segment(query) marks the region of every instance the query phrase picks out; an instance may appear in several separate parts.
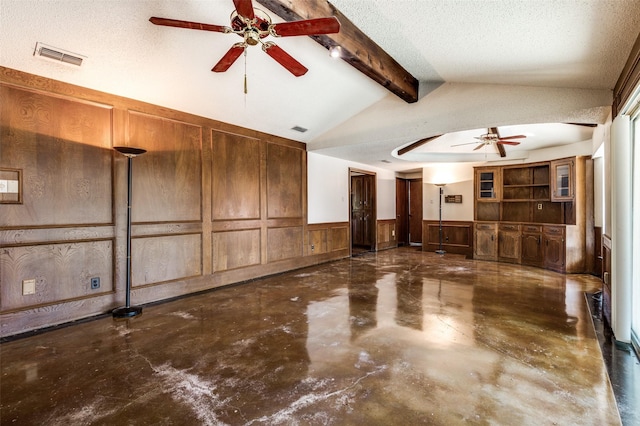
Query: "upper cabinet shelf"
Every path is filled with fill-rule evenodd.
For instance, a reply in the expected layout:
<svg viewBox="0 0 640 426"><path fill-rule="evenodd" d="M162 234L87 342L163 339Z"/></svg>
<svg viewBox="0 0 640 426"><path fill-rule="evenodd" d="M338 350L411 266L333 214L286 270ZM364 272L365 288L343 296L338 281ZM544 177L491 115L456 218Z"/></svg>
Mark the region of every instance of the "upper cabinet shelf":
<svg viewBox="0 0 640 426"><path fill-rule="evenodd" d="M476 168L475 173L476 200L475 207L475 219L481 221L529 222L534 223L567 224L572 223L574 194L575 193L574 158L520 165L481 167Z"/></svg>

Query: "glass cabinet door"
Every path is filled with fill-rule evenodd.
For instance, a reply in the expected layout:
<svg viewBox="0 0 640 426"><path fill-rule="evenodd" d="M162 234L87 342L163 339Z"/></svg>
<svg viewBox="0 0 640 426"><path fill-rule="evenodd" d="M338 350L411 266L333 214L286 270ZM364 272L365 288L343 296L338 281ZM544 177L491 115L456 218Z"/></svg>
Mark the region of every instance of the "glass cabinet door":
<svg viewBox="0 0 640 426"><path fill-rule="evenodd" d="M488 168L484 169L476 169L476 196L478 201L495 201L499 199L499 181L498 183L499 170L492 168Z"/></svg>
<svg viewBox="0 0 640 426"><path fill-rule="evenodd" d="M574 187L575 183L573 170L574 164L573 160L569 159L557 160L551 162L552 184L552 188L551 201L571 201L574 197Z"/></svg>

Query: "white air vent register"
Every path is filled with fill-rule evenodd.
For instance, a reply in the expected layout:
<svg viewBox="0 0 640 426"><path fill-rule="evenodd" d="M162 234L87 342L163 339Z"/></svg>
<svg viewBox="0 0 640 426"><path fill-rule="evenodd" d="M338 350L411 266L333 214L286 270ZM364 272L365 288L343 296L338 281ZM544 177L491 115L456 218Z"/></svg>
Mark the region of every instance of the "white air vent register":
<svg viewBox="0 0 640 426"><path fill-rule="evenodd" d="M37 42L35 47L34 56L38 56L55 61L77 66L81 66L83 62L87 57L58 48L46 45L40 42Z"/></svg>

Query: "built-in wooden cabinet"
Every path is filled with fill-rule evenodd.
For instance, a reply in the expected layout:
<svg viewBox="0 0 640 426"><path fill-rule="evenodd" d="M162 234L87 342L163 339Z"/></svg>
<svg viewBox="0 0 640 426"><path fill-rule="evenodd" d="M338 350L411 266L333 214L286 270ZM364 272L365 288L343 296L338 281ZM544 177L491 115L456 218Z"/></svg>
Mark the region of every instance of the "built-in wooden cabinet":
<svg viewBox="0 0 640 426"><path fill-rule="evenodd" d="M565 225L546 225L487 222L476 222L474 228L474 258L480 260L488 260L520 264L541 267L559 272L566 272L566 252Z"/></svg>
<svg viewBox="0 0 640 426"><path fill-rule="evenodd" d="M474 230L474 258L482 260L497 260L498 250L497 223L475 223Z"/></svg>
<svg viewBox="0 0 640 426"><path fill-rule="evenodd" d="M543 239L544 243L543 247L544 259L544 267L558 272L565 272L565 253L566 249L565 240L565 226L543 226Z"/></svg>
<svg viewBox="0 0 640 426"><path fill-rule="evenodd" d="M474 258L484 260L495 260L540 267L560 272L584 272L586 265L585 260L588 255L586 225L587 219L587 193L594 188L586 182L587 159L583 157L572 157L552 161L496 167L479 167L475 169L475 195ZM567 247L571 248L568 256Z"/></svg>
<svg viewBox="0 0 640 426"><path fill-rule="evenodd" d="M542 235L542 226L533 224L522 224L521 245L521 264L540 267L544 266L544 259Z"/></svg>
<svg viewBox="0 0 640 426"><path fill-rule="evenodd" d="M500 168L496 167L484 167L476 170L476 197L479 202L487 202L498 201L500 198Z"/></svg>
<svg viewBox="0 0 640 426"><path fill-rule="evenodd" d="M552 184L551 201L557 202L560 201L573 201L575 194L574 161L573 159L563 159L561 160L555 160L550 163Z"/></svg>
<svg viewBox="0 0 640 426"><path fill-rule="evenodd" d="M508 224L500 223L498 229L498 260L503 262L520 263L521 255L521 224Z"/></svg>
<svg viewBox="0 0 640 426"><path fill-rule="evenodd" d="M500 191L501 187L501 175L499 167L482 167L475 170L475 220L490 221L496 221L500 220L500 201L501 195Z"/></svg>
<svg viewBox="0 0 640 426"><path fill-rule="evenodd" d="M573 182L572 161L557 162L560 167L554 169L549 162L512 166L475 168L476 188L475 219L479 221L526 222L539 223L564 224L571 223L573 216L572 204L574 191L572 183L569 190L557 188L557 183L566 184L566 178L555 179L556 173L551 171L556 170L564 176L566 171L565 165L569 165L571 182ZM570 193L572 197L567 197L552 199L551 194L555 193L560 194ZM489 198L490 181L496 186L492 191L493 198ZM493 182L488 179L492 176L496 176ZM483 186L487 192L480 192Z"/></svg>

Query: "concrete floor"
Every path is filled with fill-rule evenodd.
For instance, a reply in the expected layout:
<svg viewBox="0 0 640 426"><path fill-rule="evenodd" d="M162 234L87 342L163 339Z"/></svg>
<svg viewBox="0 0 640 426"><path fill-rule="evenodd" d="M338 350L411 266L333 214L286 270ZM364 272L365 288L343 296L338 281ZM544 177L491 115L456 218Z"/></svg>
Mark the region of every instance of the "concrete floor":
<svg viewBox="0 0 640 426"><path fill-rule="evenodd" d="M621 421L583 293L599 289L599 279L585 275L564 275L535 268L468 260L456 255L439 256L409 247L367 254L144 308L143 316L115 322L110 316L1 344L0 424L24 425L129 424L140 425L270 425L279 424L324 425L497 424L520 425L617 425Z"/></svg>

